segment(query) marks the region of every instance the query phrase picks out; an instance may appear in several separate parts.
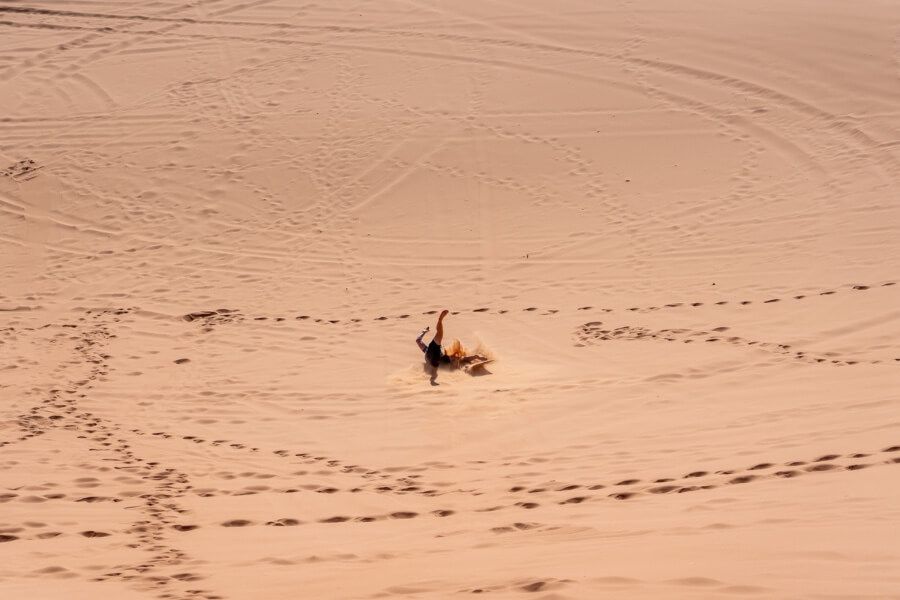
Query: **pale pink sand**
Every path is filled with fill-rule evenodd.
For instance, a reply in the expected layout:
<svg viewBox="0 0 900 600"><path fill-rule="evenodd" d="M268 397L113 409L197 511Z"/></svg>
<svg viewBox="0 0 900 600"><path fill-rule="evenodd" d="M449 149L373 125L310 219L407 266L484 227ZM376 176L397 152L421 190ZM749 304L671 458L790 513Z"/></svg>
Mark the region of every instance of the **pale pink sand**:
<svg viewBox="0 0 900 600"><path fill-rule="evenodd" d="M896 2L799 1L327 2L205 0L189 3L37 2L0 8L0 597L58 600L109 598L231 599L489 598L890 598L900 591L900 324L900 128ZM452 309L446 334L497 356L484 377L445 372L431 388L413 338L443 306Z"/></svg>

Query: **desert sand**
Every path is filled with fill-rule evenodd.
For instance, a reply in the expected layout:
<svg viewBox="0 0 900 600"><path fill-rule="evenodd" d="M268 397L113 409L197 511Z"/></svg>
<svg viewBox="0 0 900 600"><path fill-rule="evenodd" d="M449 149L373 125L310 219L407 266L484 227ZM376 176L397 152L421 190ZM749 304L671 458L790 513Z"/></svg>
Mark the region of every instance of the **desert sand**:
<svg viewBox="0 0 900 600"><path fill-rule="evenodd" d="M12 600L150 599L197 600L528 598L900 598L900 98L897 2L652 0L299 2L215 0L135 2L37 0L0 4L0 597ZM432 387L414 338L447 307L446 337L495 358L482 372L442 371Z"/></svg>

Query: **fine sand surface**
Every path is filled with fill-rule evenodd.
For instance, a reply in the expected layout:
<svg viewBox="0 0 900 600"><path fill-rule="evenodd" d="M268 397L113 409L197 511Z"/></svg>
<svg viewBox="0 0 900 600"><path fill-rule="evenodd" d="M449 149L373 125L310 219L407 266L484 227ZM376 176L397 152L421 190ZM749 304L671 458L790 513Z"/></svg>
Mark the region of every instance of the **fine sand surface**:
<svg viewBox="0 0 900 600"><path fill-rule="evenodd" d="M525 598L900 598L900 4L886 0L652 0L293 2L288 0L24 1L0 3L0 597L12 600L209 600ZM477 375L443 371L432 388L413 338L447 307L447 336L496 359Z"/></svg>

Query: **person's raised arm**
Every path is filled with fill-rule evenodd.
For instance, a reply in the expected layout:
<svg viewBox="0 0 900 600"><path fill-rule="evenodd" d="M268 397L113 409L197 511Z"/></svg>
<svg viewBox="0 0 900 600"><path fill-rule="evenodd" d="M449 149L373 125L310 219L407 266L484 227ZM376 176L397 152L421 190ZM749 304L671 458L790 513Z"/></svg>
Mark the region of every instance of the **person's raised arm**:
<svg viewBox="0 0 900 600"><path fill-rule="evenodd" d="M418 346L423 353L427 351L427 346L422 340L425 334L429 331L430 327L425 327L416 339L416 342Z"/></svg>

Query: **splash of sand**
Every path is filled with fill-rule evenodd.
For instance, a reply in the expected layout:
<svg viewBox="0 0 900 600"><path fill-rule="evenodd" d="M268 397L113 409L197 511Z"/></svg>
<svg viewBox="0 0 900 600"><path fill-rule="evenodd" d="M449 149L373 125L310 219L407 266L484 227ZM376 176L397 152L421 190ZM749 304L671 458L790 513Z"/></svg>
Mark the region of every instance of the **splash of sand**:
<svg viewBox="0 0 900 600"><path fill-rule="evenodd" d="M472 356L480 356L492 360L496 360L496 354L490 349L486 345L482 340L476 338L476 342L474 348L468 349L457 339L453 339L449 344L444 346L444 350L445 354L458 363L461 359Z"/></svg>

